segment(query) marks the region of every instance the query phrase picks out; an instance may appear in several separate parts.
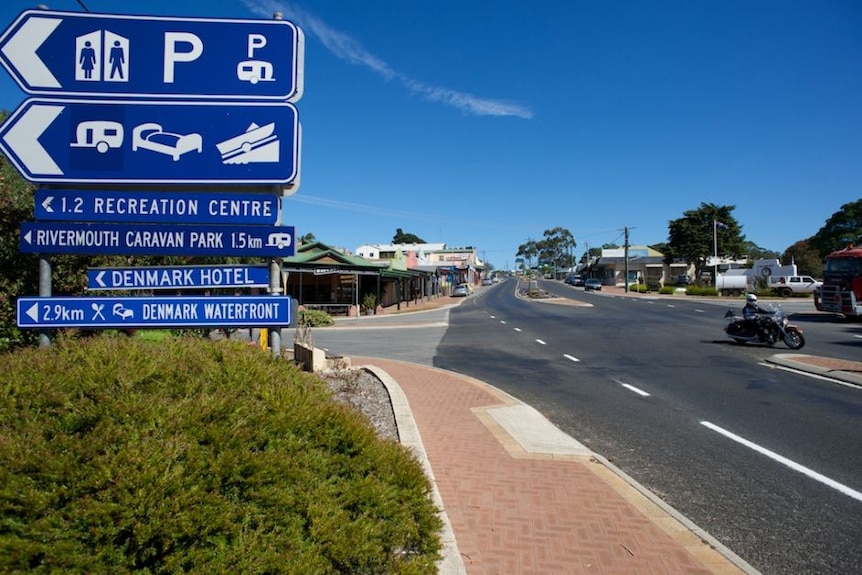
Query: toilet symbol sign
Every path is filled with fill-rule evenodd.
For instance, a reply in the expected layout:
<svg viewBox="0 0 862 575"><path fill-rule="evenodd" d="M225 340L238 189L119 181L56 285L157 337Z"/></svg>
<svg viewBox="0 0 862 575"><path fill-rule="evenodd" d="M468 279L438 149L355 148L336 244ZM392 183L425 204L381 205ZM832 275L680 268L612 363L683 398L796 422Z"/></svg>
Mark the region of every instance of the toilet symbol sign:
<svg viewBox="0 0 862 575"><path fill-rule="evenodd" d="M83 35L76 38L76 52L77 56L75 80L86 82L90 81L123 82L128 82L129 68L129 39L108 31L102 30Z"/></svg>
<svg viewBox="0 0 862 575"><path fill-rule="evenodd" d="M26 10L0 35L0 61L25 92L43 96L158 98L201 100L263 100L295 102L302 97L304 38L302 30L288 20L274 20L163 17L64 12L44 10Z"/></svg>

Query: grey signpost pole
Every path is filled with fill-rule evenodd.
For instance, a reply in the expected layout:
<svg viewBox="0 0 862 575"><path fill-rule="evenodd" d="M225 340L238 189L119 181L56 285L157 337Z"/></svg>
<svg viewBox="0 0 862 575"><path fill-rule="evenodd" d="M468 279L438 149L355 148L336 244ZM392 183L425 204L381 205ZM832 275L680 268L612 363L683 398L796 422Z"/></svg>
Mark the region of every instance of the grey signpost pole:
<svg viewBox="0 0 862 575"><path fill-rule="evenodd" d="M47 256L40 255L39 264L39 296L49 298L52 294L52 272L50 258ZM50 337L46 331L39 331L39 343L40 347L46 347L50 345Z"/></svg>

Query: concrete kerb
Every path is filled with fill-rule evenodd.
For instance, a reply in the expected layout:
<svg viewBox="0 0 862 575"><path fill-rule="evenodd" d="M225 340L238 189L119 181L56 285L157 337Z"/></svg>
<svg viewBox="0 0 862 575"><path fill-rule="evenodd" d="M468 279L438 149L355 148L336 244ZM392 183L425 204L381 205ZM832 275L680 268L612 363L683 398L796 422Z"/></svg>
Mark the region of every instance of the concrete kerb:
<svg viewBox="0 0 862 575"><path fill-rule="evenodd" d="M767 362L789 370L817 375L830 380L835 380L858 387L862 387L862 371L858 372L841 369L846 361L801 354L782 353L773 355L765 359Z"/></svg>
<svg viewBox="0 0 862 575"><path fill-rule="evenodd" d="M381 381L388 391L392 405L401 444L411 450L420 462L432 486L432 501L439 511L439 515L443 524L441 535L441 540L443 547L442 557L438 564L438 574L443 575L466 575L466 571L450 521L444 507L431 466L417 427L408 401L400 386L390 375L383 370L373 365L360 366L371 372Z"/></svg>

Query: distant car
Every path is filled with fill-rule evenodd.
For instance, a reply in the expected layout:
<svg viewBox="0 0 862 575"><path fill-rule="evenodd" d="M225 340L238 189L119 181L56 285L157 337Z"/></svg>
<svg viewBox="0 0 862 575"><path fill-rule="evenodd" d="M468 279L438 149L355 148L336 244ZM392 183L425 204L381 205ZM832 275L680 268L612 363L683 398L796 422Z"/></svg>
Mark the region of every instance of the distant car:
<svg viewBox="0 0 862 575"><path fill-rule="evenodd" d="M589 278L584 281L584 291L590 291L594 290L597 291L601 291L602 287L601 283L598 279L594 278Z"/></svg>
<svg viewBox="0 0 862 575"><path fill-rule="evenodd" d="M465 283L456 285L451 295L454 297L466 297L470 292L469 285Z"/></svg>
<svg viewBox="0 0 862 575"><path fill-rule="evenodd" d="M482 285L485 286L493 285L492 284L493 282L491 278L484 278L482 281Z"/></svg>

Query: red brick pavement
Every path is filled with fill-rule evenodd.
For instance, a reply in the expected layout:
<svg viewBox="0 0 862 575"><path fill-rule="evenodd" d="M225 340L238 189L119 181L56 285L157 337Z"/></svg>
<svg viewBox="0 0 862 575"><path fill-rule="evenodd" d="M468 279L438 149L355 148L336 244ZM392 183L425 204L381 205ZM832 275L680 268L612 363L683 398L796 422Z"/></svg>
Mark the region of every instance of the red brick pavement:
<svg viewBox="0 0 862 575"><path fill-rule="evenodd" d="M491 406L512 405L513 399L478 381L438 369L382 359L354 358L354 366L363 363L378 366L398 382L409 402L468 575L597 574L607 575L658 574L693 575L743 573L740 569L666 511L647 498L602 463L588 456L529 454L484 412Z"/></svg>

